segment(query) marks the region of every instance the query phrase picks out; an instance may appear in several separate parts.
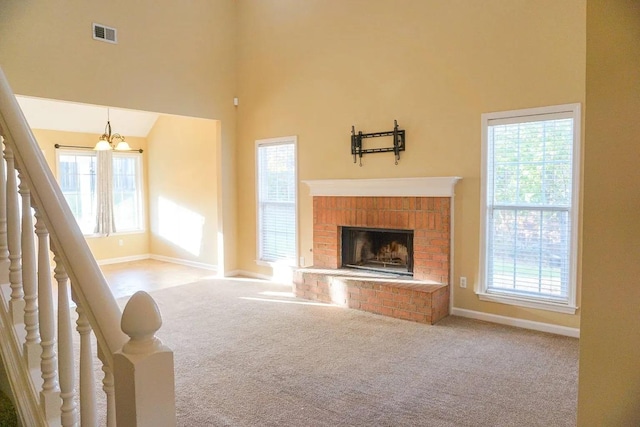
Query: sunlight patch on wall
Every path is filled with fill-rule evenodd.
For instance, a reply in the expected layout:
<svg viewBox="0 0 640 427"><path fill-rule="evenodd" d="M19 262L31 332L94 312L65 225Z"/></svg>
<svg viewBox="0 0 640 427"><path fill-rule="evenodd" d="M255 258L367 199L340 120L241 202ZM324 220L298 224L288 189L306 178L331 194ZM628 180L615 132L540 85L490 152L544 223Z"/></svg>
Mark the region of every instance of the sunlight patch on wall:
<svg viewBox="0 0 640 427"><path fill-rule="evenodd" d="M179 247L196 256L200 256L203 232L203 228L205 220L203 216L198 214L163 197L159 197L158 202L159 235L163 238Z"/></svg>

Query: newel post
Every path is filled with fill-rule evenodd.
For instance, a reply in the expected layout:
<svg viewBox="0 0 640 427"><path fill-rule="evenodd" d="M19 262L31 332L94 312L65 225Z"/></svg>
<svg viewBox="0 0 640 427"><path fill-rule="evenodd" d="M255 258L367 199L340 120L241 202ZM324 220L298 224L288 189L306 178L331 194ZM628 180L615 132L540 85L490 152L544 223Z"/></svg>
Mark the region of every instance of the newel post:
<svg viewBox="0 0 640 427"><path fill-rule="evenodd" d="M162 323L161 315L155 302L149 294L140 290L129 299L122 316L121 329L131 338L114 356L114 369L116 412L117 426L148 427L176 426L173 352L160 341L155 335Z"/></svg>

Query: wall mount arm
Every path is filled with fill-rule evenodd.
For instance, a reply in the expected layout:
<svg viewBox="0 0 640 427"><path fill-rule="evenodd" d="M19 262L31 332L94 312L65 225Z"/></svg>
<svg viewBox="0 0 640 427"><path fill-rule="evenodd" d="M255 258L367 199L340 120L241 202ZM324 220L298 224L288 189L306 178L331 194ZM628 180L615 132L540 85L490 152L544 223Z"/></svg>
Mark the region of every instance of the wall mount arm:
<svg viewBox="0 0 640 427"><path fill-rule="evenodd" d="M406 144L405 135L405 131L398 128L397 120L394 120L394 127L392 131L367 133L359 131L356 134L355 126L352 126L351 139L351 154L353 155L354 163L356 163L359 157L360 162L360 166L362 166L362 156L365 154L387 152L393 152L395 157L395 165L397 165L400 158L400 151L405 151ZM378 137L384 137L387 136L393 136L393 146L389 147L366 149L363 148L363 139Z"/></svg>

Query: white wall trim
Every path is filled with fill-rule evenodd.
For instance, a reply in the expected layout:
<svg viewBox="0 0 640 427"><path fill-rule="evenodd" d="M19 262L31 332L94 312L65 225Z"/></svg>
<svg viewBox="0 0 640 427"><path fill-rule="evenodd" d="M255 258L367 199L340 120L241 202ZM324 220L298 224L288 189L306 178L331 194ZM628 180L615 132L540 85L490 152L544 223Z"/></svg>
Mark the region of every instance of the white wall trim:
<svg viewBox="0 0 640 427"><path fill-rule="evenodd" d="M244 270L232 270L227 273L225 277L230 277L245 276L250 278L270 281L272 280L272 276L257 273Z"/></svg>
<svg viewBox="0 0 640 427"><path fill-rule="evenodd" d="M575 314L578 308L577 306L576 306L539 299L529 299L521 297L518 295L510 295L494 293L486 293L476 292L479 300L499 303L536 309L557 312L565 314Z"/></svg>
<svg viewBox="0 0 640 427"><path fill-rule="evenodd" d="M527 320L486 313L470 310L458 308L452 308L451 314L463 317L511 326L543 332L566 336L575 338L579 338L580 334L580 329Z"/></svg>
<svg viewBox="0 0 640 427"><path fill-rule="evenodd" d="M209 270L217 272L218 268L216 265L194 261L177 258L169 257L161 255L152 254L148 257L155 260L161 261L184 265L199 268Z"/></svg>
<svg viewBox="0 0 640 427"><path fill-rule="evenodd" d="M375 179L348 179L326 180L308 180L302 181L310 187L310 196L403 196L408 197L412 196L427 197L453 197L455 184L462 178L456 176L452 177L420 177Z"/></svg>
<svg viewBox="0 0 640 427"><path fill-rule="evenodd" d="M99 265L104 265L115 264L134 261L143 260L153 257L149 254L143 254L141 255L137 255L125 257L110 258L106 259L96 260Z"/></svg>
<svg viewBox="0 0 640 427"><path fill-rule="evenodd" d="M141 255L137 255L125 257L111 258L107 259L97 260L98 265L106 265L150 259L194 267L218 272L218 268L216 265L176 258L153 254L143 254Z"/></svg>

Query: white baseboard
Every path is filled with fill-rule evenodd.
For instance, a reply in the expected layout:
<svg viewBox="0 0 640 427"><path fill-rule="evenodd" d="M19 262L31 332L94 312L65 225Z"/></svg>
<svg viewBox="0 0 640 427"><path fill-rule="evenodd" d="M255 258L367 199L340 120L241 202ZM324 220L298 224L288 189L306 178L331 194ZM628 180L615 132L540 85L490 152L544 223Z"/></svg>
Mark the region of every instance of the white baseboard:
<svg viewBox="0 0 640 427"><path fill-rule="evenodd" d="M451 314L463 317L517 327L560 335L577 338L580 336L580 329L527 320L520 319L498 315L458 308L452 308Z"/></svg>
<svg viewBox="0 0 640 427"><path fill-rule="evenodd" d="M99 260L97 261L99 265L104 265L149 259L194 267L217 272L218 270L216 265L176 258L153 254L145 254L143 255L139 255L127 257L114 258ZM263 280L272 281L273 277L269 275L260 274L244 270L231 270L226 273L225 277L245 276L245 277Z"/></svg>
<svg viewBox="0 0 640 427"><path fill-rule="evenodd" d="M271 276L243 270L232 270L228 272L227 272L226 276L228 277L243 276L251 278L270 281L272 278Z"/></svg>
<svg viewBox="0 0 640 427"><path fill-rule="evenodd" d="M209 270L217 272L218 269L216 265L194 261L164 256L160 255L152 254L148 257L155 260L156 260L189 266Z"/></svg>
<svg viewBox="0 0 640 427"><path fill-rule="evenodd" d="M111 258L107 259L97 260L98 265L105 265L121 263L134 261L143 260L151 258L151 255L147 254L137 255L125 257Z"/></svg>

